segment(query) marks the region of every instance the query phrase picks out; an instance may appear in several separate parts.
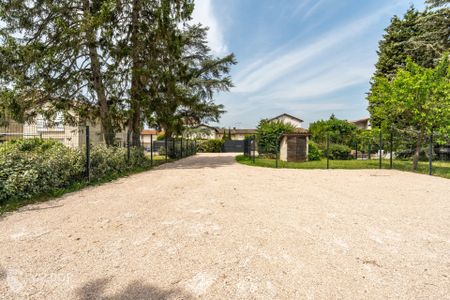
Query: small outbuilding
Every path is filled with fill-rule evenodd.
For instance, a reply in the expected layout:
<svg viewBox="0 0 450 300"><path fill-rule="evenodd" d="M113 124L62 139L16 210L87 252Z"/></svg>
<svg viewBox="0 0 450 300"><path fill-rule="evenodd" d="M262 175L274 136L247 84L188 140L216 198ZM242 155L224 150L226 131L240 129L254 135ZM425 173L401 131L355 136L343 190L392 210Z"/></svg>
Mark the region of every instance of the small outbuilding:
<svg viewBox="0 0 450 300"><path fill-rule="evenodd" d="M308 150L309 152L308 143L310 135L307 130L298 128L294 133L285 134L281 137L280 146L280 160L288 162L304 162L308 160Z"/></svg>

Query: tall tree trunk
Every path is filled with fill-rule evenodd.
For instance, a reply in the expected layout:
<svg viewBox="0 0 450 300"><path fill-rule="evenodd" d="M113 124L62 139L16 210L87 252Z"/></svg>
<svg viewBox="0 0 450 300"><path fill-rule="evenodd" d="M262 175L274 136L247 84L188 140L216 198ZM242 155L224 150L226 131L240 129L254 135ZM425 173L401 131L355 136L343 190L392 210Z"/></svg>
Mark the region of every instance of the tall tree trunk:
<svg viewBox="0 0 450 300"><path fill-rule="evenodd" d="M417 171L418 167L418 164L420 156L420 152L422 148L423 141L424 135L421 131L416 142L416 147L413 159L413 170L416 171Z"/></svg>
<svg viewBox="0 0 450 300"><path fill-rule="evenodd" d="M131 50L132 68L131 89L130 93L131 99L131 112L130 119L131 117L132 144L139 147L141 143L140 136L142 126L141 123L141 112L142 90L140 74L142 66L140 58L140 51L141 47L139 39L139 28L140 0L133 0L132 16L131 23Z"/></svg>
<svg viewBox="0 0 450 300"><path fill-rule="evenodd" d="M91 68L92 84L97 96L99 108L101 124L105 141L108 146L113 145L115 138L115 134L109 110L105 88L103 81L100 62L97 50L97 39L95 30L92 25L92 16L90 10L90 0L84 0L83 3L84 17L87 24L85 24L85 32L87 45L89 52L89 56L91 63Z"/></svg>

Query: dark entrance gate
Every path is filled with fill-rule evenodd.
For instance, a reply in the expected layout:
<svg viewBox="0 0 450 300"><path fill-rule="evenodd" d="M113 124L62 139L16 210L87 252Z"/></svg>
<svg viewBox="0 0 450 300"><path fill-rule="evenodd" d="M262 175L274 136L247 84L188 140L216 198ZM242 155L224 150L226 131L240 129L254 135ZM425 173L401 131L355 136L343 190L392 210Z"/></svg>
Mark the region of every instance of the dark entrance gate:
<svg viewBox="0 0 450 300"><path fill-rule="evenodd" d="M226 140L223 147L223 152L228 153L236 153L238 152L243 153L244 151L244 141L232 140Z"/></svg>

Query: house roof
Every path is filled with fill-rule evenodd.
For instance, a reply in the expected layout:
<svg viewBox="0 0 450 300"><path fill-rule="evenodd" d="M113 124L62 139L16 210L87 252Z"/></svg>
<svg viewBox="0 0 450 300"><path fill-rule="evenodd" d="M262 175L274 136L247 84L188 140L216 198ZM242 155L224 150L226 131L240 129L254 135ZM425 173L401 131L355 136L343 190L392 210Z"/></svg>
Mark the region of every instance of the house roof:
<svg viewBox="0 0 450 300"><path fill-rule="evenodd" d="M269 119L269 121L273 121L278 119L284 116L287 117L288 117L295 120L299 122L304 122L304 121L296 117L286 113L284 113L271 119Z"/></svg>
<svg viewBox="0 0 450 300"><path fill-rule="evenodd" d="M145 129L147 130L142 130L141 133L141 135L157 135L161 132L160 131L152 129Z"/></svg>
<svg viewBox="0 0 450 300"><path fill-rule="evenodd" d="M364 123L370 121L370 119L368 116L367 118L359 119L360 120L349 121L349 123L354 123L352 124L360 123Z"/></svg>
<svg viewBox="0 0 450 300"><path fill-rule="evenodd" d="M204 127L214 130L215 132L219 132L219 129L215 127L210 126L205 124L201 124L191 127L195 129L197 128Z"/></svg>

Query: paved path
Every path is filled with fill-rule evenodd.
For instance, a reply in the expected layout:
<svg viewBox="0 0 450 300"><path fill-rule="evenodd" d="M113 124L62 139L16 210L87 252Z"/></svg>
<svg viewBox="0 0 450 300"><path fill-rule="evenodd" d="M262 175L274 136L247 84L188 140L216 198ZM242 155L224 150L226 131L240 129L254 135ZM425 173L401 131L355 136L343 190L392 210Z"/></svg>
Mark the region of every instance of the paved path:
<svg viewBox="0 0 450 300"><path fill-rule="evenodd" d="M284 170L254 168L236 164L232 155L200 155L104 185L87 189L41 205L27 207L0 220L0 298L67 299L187 299L195 298L220 299L228 298L243 299L322 299L401 298L444 299L450 297L450 180L394 171Z"/></svg>

